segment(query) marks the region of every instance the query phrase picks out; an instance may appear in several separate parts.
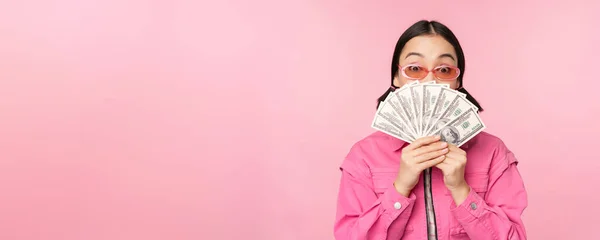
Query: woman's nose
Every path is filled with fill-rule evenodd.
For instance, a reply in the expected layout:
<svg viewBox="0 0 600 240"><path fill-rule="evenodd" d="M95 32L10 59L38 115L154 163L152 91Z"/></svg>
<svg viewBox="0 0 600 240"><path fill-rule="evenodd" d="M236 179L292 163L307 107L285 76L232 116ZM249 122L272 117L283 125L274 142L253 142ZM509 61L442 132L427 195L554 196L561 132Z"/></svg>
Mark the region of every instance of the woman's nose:
<svg viewBox="0 0 600 240"><path fill-rule="evenodd" d="M435 77L432 72L430 72L420 81L424 82L428 82L436 80L435 79Z"/></svg>

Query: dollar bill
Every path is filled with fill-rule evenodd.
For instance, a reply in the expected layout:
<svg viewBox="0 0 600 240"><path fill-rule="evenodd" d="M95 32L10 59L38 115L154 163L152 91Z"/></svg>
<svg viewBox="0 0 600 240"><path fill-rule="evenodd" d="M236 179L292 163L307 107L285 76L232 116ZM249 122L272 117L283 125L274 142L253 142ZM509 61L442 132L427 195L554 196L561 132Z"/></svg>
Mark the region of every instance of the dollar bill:
<svg viewBox="0 0 600 240"><path fill-rule="evenodd" d="M432 135L439 135L441 138L441 140L459 147L471 139L486 128L486 126L480 118L476 110L472 108L468 108L465 112L463 112L457 117L452 120L445 125L433 132Z"/></svg>
<svg viewBox="0 0 600 240"><path fill-rule="evenodd" d="M399 108L399 102L391 99L396 97L392 94L388 94L387 98L380 105L377 111L377 115L381 117L386 120L389 124L393 125L397 130L401 132L401 134L397 134L403 137L403 139L407 139L413 141L416 139L416 134L412 132L408 124L408 120L405 116L401 116L402 112Z"/></svg>
<svg viewBox="0 0 600 240"><path fill-rule="evenodd" d="M377 114L373 120L371 127L385 133L404 141L410 143L414 141L416 139L412 139L399 129L394 126L391 122L387 120L383 117Z"/></svg>
<svg viewBox="0 0 600 240"><path fill-rule="evenodd" d="M396 91L397 92L409 86L408 84L399 89L394 92L390 93L386 98L383 103L380 104L380 106L388 105L397 113L393 116L398 117L393 122L403 126L403 130L405 130L407 135L412 136L416 138L419 135L414 131L410 122L409 116L406 115L405 109L399 99L396 95Z"/></svg>
<svg viewBox="0 0 600 240"><path fill-rule="evenodd" d="M457 117L462 113L469 109L475 110L467 99L459 95L457 95L444 110L440 115L440 116L436 121L431 127L429 131L434 133L438 129L443 126Z"/></svg>
<svg viewBox="0 0 600 240"><path fill-rule="evenodd" d="M426 130L432 114L433 108L436 103L437 99L439 96L442 88L449 88L449 84L427 84L423 86L423 103L421 126L422 132L425 132Z"/></svg>
<svg viewBox="0 0 600 240"><path fill-rule="evenodd" d="M423 88L424 84L419 84L411 86L410 87L410 92L413 112L415 117L413 124L416 131L419 136L423 136L423 130L421 129L422 113Z"/></svg>
<svg viewBox="0 0 600 240"><path fill-rule="evenodd" d="M394 94L399 104L399 107L403 115L406 117L407 125L410 126L411 130L415 135L419 136L415 123L416 121L416 117L414 113L412 99L411 90L410 92L410 87L406 87L398 90L394 92Z"/></svg>
<svg viewBox="0 0 600 240"><path fill-rule="evenodd" d="M450 88L441 88L435 104L429 116L429 120L426 126L426 133L430 133L432 127L440 118L442 113L444 112L451 102L453 100L459 95L458 92Z"/></svg>

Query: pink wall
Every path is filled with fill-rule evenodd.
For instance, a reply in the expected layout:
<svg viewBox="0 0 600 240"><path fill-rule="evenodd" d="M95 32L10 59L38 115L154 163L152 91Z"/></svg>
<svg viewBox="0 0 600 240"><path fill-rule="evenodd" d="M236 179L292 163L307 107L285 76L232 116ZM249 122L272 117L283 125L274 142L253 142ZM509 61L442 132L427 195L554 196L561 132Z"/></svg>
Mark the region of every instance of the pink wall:
<svg viewBox="0 0 600 240"><path fill-rule="evenodd" d="M263 1L204 3L193 1L92 0L2 1L0 5L0 240L195 239L331 239L339 172L337 168L352 144L372 131L369 126L375 109L375 100L389 84L389 63L396 39L408 25L422 18L441 20L453 29L461 41L467 56L466 86L481 102L486 110L482 115L490 132L503 138L521 161L520 167L530 195L530 206L524 215L530 239L600 239L596 228L600 197L597 190L600 163L598 150L599 83L600 4L565 0L552 7L547 3L501 3L430 1L426 2L380 1L376 4L365 1Z"/></svg>

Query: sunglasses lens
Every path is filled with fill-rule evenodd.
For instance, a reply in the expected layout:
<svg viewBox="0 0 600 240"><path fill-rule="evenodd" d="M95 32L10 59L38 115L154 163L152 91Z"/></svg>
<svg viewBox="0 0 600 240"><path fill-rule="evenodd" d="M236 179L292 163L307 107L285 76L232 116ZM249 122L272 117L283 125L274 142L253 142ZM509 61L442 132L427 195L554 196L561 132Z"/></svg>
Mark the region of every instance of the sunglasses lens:
<svg viewBox="0 0 600 240"><path fill-rule="evenodd" d="M458 68L455 68L446 66L442 66L435 69L434 72L435 74L439 79L450 80L457 78L459 75L459 73Z"/></svg>
<svg viewBox="0 0 600 240"><path fill-rule="evenodd" d="M428 75L428 71L422 67L414 65L409 65L404 68L404 72L407 77L415 79L421 79Z"/></svg>

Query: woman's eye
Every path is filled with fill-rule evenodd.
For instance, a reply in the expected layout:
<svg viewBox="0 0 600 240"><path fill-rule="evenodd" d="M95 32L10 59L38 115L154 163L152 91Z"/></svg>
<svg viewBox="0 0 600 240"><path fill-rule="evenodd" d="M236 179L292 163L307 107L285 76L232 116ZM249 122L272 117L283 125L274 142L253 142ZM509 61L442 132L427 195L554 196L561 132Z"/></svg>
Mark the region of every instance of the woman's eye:
<svg viewBox="0 0 600 240"><path fill-rule="evenodd" d="M420 71L421 68L418 66L410 66L408 69L411 71L417 72Z"/></svg>
<svg viewBox="0 0 600 240"><path fill-rule="evenodd" d="M439 72L444 73L448 73L450 72L450 68L446 67L440 67L438 70Z"/></svg>

